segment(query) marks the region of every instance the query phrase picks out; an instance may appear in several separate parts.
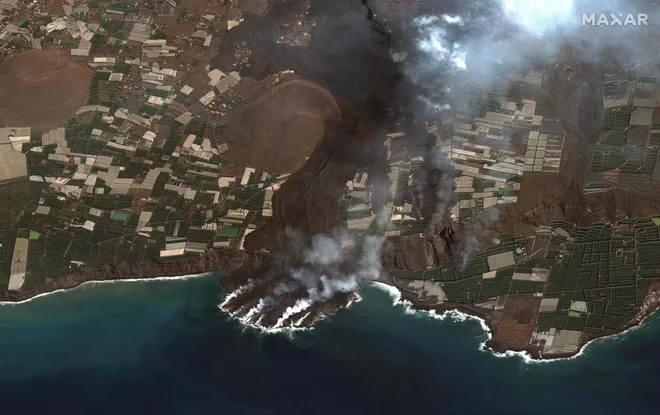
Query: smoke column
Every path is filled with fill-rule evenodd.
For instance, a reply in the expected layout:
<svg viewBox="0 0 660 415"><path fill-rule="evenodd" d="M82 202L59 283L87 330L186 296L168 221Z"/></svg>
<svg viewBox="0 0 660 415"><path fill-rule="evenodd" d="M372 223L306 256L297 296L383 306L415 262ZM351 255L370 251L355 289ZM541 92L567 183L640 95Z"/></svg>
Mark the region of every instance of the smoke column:
<svg viewBox="0 0 660 415"><path fill-rule="evenodd" d="M428 223L425 232L427 238L437 234L442 230L451 226L451 211L457 202L457 197L455 191L455 185L456 171L449 158L437 148L431 150L428 160L430 167L430 174L436 187L436 191L435 210Z"/></svg>
<svg viewBox="0 0 660 415"><path fill-rule="evenodd" d="M342 238L337 235L318 234L311 237L311 245L305 249L295 265L285 265L285 278L281 279L268 295L262 298L240 318L245 323L257 326L267 312L281 312L273 328L298 325L304 319L298 319L297 322L289 321L294 317L306 311L312 306L326 302L343 293L356 293L366 281L379 279L381 272L381 260L384 237L367 234L361 241L357 258L342 249ZM299 244L304 237L300 233L289 229L287 235L293 245ZM282 311L275 310L290 300L285 295L295 293L295 300ZM238 295L251 291L255 286L253 282L236 291ZM228 303L228 298L222 306Z"/></svg>

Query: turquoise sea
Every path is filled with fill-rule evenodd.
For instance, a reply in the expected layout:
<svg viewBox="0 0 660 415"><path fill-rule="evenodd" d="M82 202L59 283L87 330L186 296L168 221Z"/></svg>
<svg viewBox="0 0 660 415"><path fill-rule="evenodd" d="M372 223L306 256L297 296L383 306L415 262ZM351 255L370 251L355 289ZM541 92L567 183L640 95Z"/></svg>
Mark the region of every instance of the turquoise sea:
<svg viewBox="0 0 660 415"><path fill-rule="evenodd" d="M520 356L496 357L478 347L486 336L478 321L447 318L440 320L407 313L404 305L393 306L391 295L375 287L364 289L362 300L321 323L316 330L297 332L291 337L284 334L265 335L245 328L218 310L217 305L224 296L218 284L218 274L186 279L95 284L42 297L17 305L0 305L0 413L7 414L320 414L655 414L660 411L656 394L660 379L660 321L654 316L644 326L616 338L602 341L587 347L585 353L576 359L547 363L526 363Z"/></svg>

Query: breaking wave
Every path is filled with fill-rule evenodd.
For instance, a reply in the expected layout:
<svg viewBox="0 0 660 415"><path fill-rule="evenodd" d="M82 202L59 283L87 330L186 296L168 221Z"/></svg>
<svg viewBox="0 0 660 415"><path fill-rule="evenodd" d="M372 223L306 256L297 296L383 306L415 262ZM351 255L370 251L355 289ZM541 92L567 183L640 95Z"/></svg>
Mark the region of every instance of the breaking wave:
<svg viewBox="0 0 660 415"><path fill-rule="evenodd" d="M450 321L456 323L464 323L469 321L478 323L483 332L478 347L480 351L488 353L497 358L517 358L528 364L546 364L574 360L586 355L589 349L594 345L598 343L617 341L621 341L628 333L642 328L654 321L660 319L660 316L653 314L639 324L624 331L610 336L601 337L590 341L586 344L574 356L539 360L532 358L530 354L526 352L514 351L498 352L488 347L486 343L492 339L492 332L484 319L456 310L448 310L438 314L435 310L422 310L416 309L410 301L402 300L401 293L396 287L388 284L373 281L372 285L379 290L388 294L392 300L392 306L401 308L404 314L419 318L424 318L442 321Z"/></svg>

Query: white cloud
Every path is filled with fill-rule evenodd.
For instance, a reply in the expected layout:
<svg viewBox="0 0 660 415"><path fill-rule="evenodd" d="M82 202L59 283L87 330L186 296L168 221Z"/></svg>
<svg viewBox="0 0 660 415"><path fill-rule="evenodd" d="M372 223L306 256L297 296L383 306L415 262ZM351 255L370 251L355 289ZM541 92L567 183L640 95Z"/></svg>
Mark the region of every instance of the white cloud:
<svg viewBox="0 0 660 415"><path fill-rule="evenodd" d="M501 0L505 14L515 23L522 27L527 31L535 35L540 36L572 23L577 24L576 13L574 7L573 0Z"/></svg>

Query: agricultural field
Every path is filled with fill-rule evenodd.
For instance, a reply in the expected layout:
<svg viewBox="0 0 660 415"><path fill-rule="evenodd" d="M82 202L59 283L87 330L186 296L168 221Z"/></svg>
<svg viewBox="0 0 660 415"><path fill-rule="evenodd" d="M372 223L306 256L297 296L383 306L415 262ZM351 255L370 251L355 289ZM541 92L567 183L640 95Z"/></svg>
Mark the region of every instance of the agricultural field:
<svg viewBox="0 0 660 415"><path fill-rule="evenodd" d="M610 149L602 149L596 148L592 159L590 171L595 172L601 172L611 170L616 168L620 166L626 162L626 157L620 152L616 150Z"/></svg>
<svg viewBox="0 0 660 415"><path fill-rule="evenodd" d="M599 179L592 175L583 188L586 193L602 192L614 186L626 188L633 191L644 192L655 187L653 181L660 177L660 172L655 172L658 148L660 144L660 125L657 121L658 111L646 98L650 90L656 82L656 78L638 76L635 70L630 69L626 71L626 79L605 82L603 96L605 107L601 127L600 139L594 150L591 161L590 172L599 174Z"/></svg>
<svg viewBox="0 0 660 415"><path fill-rule="evenodd" d="M37 131L42 132L61 125L77 111L88 99L88 88L94 73L87 67L74 62L69 54L57 47L42 50L31 50L0 63L0 95L2 99L0 103L0 124L12 126L30 126Z"/></svg>
<svg viewBox="0 0 660 415"><path fill-rule="evenodd" d="M413 271L397 271L392 275L403 280L419 280L440 282L448 303L466 304L477 303L509 296L531 295L537 298L549 299L557 304L551 310L541 308L534 323L534 332L548 332L552 329L578 331L591 335L623 329L639 312L649 285L654 278L660 277L660 217L620 221L615 224L600 223L589 227L580 227L564 222L553 222L552 237L542 258L527 259L525 248L528 240L523 237L501 236L492 247L477 255L463 268L441 268ZM489 256L510 252L515 261L512 265L494 271L489 268Z"/></svg>

